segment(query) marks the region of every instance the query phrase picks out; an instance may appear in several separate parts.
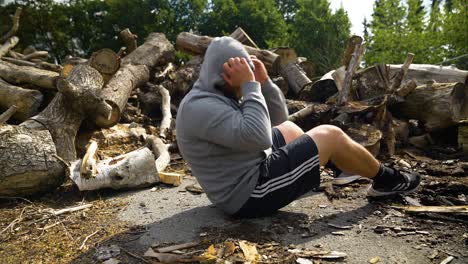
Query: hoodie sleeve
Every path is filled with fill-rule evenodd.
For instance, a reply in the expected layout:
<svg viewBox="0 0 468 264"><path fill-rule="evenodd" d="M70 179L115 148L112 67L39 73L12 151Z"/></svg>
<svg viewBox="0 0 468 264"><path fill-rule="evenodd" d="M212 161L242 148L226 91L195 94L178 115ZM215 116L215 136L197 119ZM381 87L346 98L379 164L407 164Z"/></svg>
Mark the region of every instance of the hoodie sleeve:
<svg viewBox="0 0 468 264"><path fill-rule="evenodd" d="M206 98L198 100L191 107L183 109L193 118L184 119L186 129L192 130L192 134L196 135L200 138L228 148L244 151L262 151L271 147L272 143L271 125L268 111L265 100L261 92L261 88L259 82L248 82L243 84L241 88L243 97L243 101L240 107L240 111L235 109L224 101L217 98Z"/></svg>
<svg viewBox="0 0 468 264"><path fill-rule="evenodd" d="M267 79L269 80L263 84L262 89L263 95L264 95L269 112L271 120L272 126L276 126L288 120L288 111L285 98L282 92L277 85L273 83L271 79Z"/></svg>

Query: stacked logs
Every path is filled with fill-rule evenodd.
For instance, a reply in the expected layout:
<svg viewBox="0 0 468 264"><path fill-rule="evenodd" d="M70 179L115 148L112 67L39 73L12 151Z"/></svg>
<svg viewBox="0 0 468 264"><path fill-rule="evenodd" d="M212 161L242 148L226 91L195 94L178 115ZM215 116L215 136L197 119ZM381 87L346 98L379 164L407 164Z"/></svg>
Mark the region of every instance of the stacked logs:
<svg viewBox="0 0 468 264"><path fill-rule="evenodd" d="M173 127L178 105L198 77L204 53L213 38L186 32L179 33L175 48L193 55L189 61L179 66L175 64L175 49L162 33L151 33L140 46L136 37L128 28L119 33L125 47L117 52L107 49L96 51L87 59L70 57L61 65L46 62L48 53L29 48L21 52L14 49L19 40L15 35L18 29L21 8L14 15L12 29L1 38L0 57L0 165L0 196L22 196L46 192L62 184L67 174L81 190L108 188L120 189L145 186L162 182L181 183L174 173L162 173L170 161L169 148L176 145ZM361 37L351 36L343 58L343 65L320 78L313 76L313 63L297 56L294 50L284 47L271 50L261 50L243 29L238 28L230 35L245 45L246 50L264 62L273 81L277 83L287 98L290 113L289 120L298 124L305 130L321 124L335 124L376 155L395 152L395 145L410 143L422 145L420 138L430 138L430 133L461 125L459 140L466 140L466 121L468 114L467 72L448 67L436 67L428 65L412 65L414 54L409 54L403 65L376 65L364 69L360 68L365 46ZM114 145L128 146L129 141L139 142L131 147L108 151ZM468 142L461 142L465 150ZM54 96L48 101L46 94Z"/></svg>

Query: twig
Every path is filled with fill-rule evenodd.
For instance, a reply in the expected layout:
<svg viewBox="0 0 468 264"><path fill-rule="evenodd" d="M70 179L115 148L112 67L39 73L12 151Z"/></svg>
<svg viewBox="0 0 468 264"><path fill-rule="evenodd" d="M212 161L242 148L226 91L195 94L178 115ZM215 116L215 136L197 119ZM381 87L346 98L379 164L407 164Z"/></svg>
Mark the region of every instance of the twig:
<svg viewBox="0 0 468 264"><path fill-rule="evenodd" d="M66 213L73 212L86 209L92 207L92 204L84 204L86 205L82 205L74 207L73 207L57 210L52 210L49 212L55 216L57 216Z"/></svg>
<svg viewBox="0 0 468 264"><path fill-rule="evenodd" d="M391 88L390 91L393 92L400 88L402 81L405 77L410 66L413 61L415 54L411 53L408 53L405 61L399 72L398 72L394 78L394 80Z"/></svg>
<svg viewBox="0 0 468 264"><path fill-rule="evenodd" d="M0 199L19 199L27 202L31 204L32 204L34 203L29 200L25 198L21 197L14 197L0 196Z"/></svg>
<svg viewBox="0 0 468 264"><path fill-rule="evenodd" d="M1 46L0 47L0 58L4 56L6 54L13 48L18 44L19 40L19 38L15 36L9 39Z"/></svg>
<svg viewBox="0 0 468 264"><path fill-rule="evenodd" d="M135 254L130 252L124 248L122 247L120 247L121 250L130 256L140 260L145 263L151 263L145 259L144 258L139 256Z"/></svg>
<svg viewBox="0 0 468 264"><path fill-rule="evenodd" d="M90 238L94 235L98 233L100 230L98 230L94 232L87 236L82 243L79 249L80 250L82 250L84 248L85 244L89 238Z"/></svg>
<svg viewBox="0 0 468 264"><path fill-rule="evenodd" d="M9 39L11 37L15 35L18 30L19 26L19 21L22 10L22 8L21 7L17 7L15 14L12 20L13 20L13 24L12 27L9 32L4 35L4 36L0 38L0 43L2 43Z"/></svg>
<svg viewBox="0 0 468 264"><path fill-rule="evenodd" d="M7 122L11 117L11 116L15 114L17 110L18 109L16 105L11 105L4 113L0 114L0 125L1 125Z"/></svg>

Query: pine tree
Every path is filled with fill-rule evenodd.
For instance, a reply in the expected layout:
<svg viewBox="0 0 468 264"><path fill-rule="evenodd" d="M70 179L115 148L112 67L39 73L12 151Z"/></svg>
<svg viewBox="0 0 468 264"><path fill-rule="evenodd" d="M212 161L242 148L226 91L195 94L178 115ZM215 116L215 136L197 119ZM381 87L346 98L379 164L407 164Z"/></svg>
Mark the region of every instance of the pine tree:
<svg viewBox="0 0 468 264"><path fill-rule="evenodd" d="M365 62L369 65L377 63L400 63L405 59L406 51L402 41L405 34L403 29L406 10L399 0L376 0L374 4L374 10L372 17L372 21L370 24L371 35L369 39L368 47L365 56Z"/></svg>
<svg viewBox="0 0 468 264"><path fill-rule="evenodd" d="M334 14L331 11L329 2L326 0L315 0L313 1L303 0L298 2L300 7L295 16L294 21L291 26L290 44L295 48L299 55L307 57L311 62L315 64L317 73L322 74L339 66L345 45L346 41L349 37L351 24L346 12L342 9L337 10Z"/></svg>
<svg viewBox="0 0 468 264"><path fill-rule="evenodd" d="M444 23L443 33L447 44L447 58L452 58L468 54L468 47L467 43L468 35L468 5L465 0L452 0L453 5L451 11L447 14L446 23ZM460 69L468 70L468 57L466 56L451 62L452 64L456 64Z"/></svg>
<svg viewBox="0 0 468 264"><path fill-rule="evenodd" d="M426 28L424 21L426 15L426 11L424 5L423 0L407 0L407 13L404 25L404 37L402 41L405 46L405 51L417 54L414 60L414 63L422 63L427 61L426 54L425 50L427 49L425 40L423 41Z"/></svg>

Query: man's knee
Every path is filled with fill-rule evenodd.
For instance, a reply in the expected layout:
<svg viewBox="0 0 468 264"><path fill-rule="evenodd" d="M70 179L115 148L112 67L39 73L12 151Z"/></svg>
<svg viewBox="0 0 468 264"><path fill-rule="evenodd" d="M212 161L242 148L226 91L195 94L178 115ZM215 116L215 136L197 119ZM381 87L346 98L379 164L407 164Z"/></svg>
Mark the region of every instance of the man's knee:
<svg viewBox="0 0 468 264"><path fill-rule="evenodd" d="M282 123L275 128L279 129L284 138L286 142L287 143L288 143L299 137L304 134L304 131L298 126L294 123L290 121L286 121Z"/></svg>
<svg viewBox="0 0 468 264"><path fill-rule="evenodd" d="M316 140L324 141L328 144L338 145L343 143L346 139L346 136L342 129L338 127L331 125L320 125L306 132L307 134Z"/></svg>

